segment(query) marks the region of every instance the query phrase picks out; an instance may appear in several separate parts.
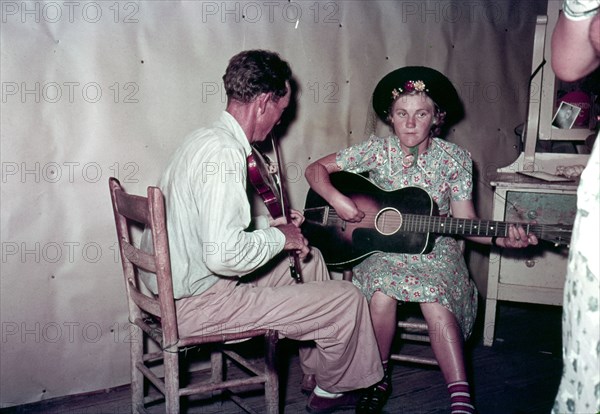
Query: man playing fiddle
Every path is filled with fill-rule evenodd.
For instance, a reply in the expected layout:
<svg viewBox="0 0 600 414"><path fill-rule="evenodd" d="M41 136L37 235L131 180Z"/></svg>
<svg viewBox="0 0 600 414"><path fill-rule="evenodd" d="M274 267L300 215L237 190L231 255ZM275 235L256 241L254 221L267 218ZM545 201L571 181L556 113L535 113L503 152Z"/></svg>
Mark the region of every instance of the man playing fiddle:
<svg viewBox="0 0 600 414"><path fill-rule="evenodd" d="M161 179L159 186L165 194L174 291L179 329L182 335L235 332L249 327L277 329L282 336L299 341L314 341L315 346L301 346L299 351L301 368L304 374L302 390L311 393L306 408L311 412L328 412L353 405L356 400L353 390L369 387L384 377L365 297L349 282L331 280L320 251L309 248L299 229L304 217L296 211L291 214L292 224L283 219L256 220L251 226L251 206L247 196L247 159L252 153L251 144L263 141L279 120L290 101L291 69L276 53L260 50L240 52L231 59L223 79L228 99L226 109L212 127L199 129L192 133L175 153ZM298 253L303 283L297 283L290 275L290 263L284 251ZM155 291L155 282L150 275L143 275L143 280L150 289Z"/></svg>

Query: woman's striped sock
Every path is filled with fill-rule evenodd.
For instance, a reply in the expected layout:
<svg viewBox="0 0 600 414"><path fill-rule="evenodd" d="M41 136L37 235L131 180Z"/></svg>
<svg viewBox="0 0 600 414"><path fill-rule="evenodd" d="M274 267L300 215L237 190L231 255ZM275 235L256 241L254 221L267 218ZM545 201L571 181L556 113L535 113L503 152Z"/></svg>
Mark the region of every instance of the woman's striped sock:
<svg viewBox="0 0 600 414"><path fill-rule="evenodd" d="M465 381L458 381L447 385L450 394L451 404L451 414L471 414L475 413L475 409L471 402L471 397L469 389L469 384Z"/></svg>

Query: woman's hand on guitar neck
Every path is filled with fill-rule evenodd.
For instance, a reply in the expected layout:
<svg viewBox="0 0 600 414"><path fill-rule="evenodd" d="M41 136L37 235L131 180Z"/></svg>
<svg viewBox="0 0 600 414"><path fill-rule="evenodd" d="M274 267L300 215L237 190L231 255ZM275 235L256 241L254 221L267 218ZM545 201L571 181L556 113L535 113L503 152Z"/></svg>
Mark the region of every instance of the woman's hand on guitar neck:
<svg viewBox="0 0 600 414"><path fill-rule="evenodd" d="M308 245L308 241L302 234L300 230L296 225L292 223L293 224L283 224L276 226L284 235L286 240L284 246L284 250L289 251L294 251L302 260L306 257L310 251Z"/></svg>
<svg viewBox="0 0 600 414"><path fill-rule="evenodd" d="M537 245L538 241L537 237L533 233L527 234L525 230L522 226L515 226L511 224L508 229L508 236L503 238L498 238L497 243L500 247L509 248L522 248L526 247L530 245Z"/></svg>

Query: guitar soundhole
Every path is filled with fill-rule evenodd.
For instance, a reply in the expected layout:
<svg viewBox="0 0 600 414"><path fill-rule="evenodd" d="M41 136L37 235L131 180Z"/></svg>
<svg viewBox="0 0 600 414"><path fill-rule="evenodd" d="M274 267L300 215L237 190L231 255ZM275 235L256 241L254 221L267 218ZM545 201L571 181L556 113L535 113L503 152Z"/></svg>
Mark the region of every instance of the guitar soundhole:
<svg viewBox="0 0 600 414"><path fill-rule="evenodd" d="M396 209L389 207L381 210L377 215L375 219L375 227L378 232L384 235L391 235L397 232L401 228L402 224L402 214Z"/></svg>

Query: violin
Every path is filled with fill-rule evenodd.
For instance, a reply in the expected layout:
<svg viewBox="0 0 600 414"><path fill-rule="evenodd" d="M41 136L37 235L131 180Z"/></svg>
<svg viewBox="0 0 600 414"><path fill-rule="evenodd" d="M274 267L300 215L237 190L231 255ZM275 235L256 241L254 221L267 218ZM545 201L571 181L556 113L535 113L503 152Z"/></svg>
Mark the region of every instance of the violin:
<svg viewBox="0 0 600 414"><path fill-rule="evenodd" d="M263 153L254 146L252 152L247 159L248 178L257 193L262 199L270 214L275 219L285 216L288 223L292 222L291 216L282 182L276 178L281 176L281 163L277 162L276 166ZM289 252L288 254L290 265L289 265L291 277L298 283L302 283L302 279L301 275L298 255L294 252ZM277 151L274 140L273 147Z"/></svg>

